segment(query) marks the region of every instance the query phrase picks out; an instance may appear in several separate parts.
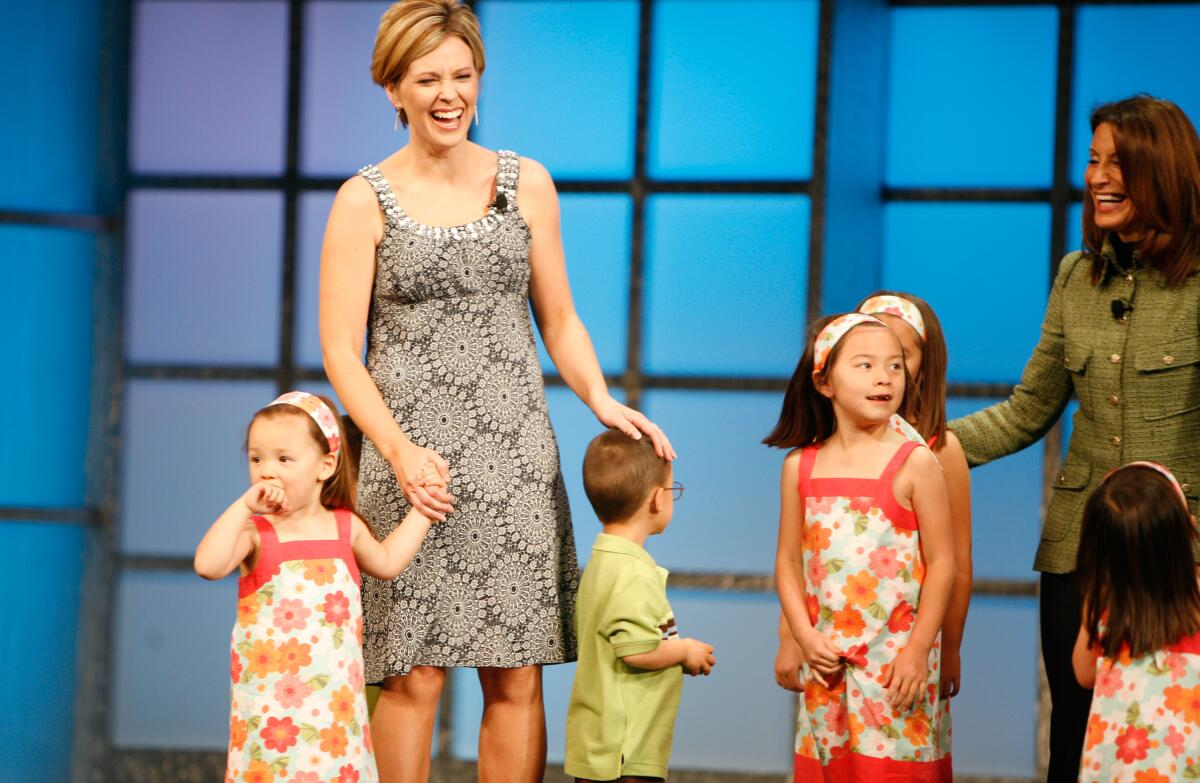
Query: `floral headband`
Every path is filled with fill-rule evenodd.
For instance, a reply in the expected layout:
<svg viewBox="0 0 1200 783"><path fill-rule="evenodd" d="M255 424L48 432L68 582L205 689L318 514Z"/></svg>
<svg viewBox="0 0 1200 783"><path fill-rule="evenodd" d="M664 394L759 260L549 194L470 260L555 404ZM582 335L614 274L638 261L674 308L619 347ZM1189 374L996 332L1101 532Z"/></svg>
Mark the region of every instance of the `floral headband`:
<svg viewBox="0 0 1200 783"><path fill-rule="evenodd" d="M337 455L340 449L341 441L337 418L328 405L317 396L301 391L288 391L271 402L270 405L285 404L292 405L304 411L315 421L328 442L330 454Z"/></svg>
<svg viewBox="0 0 1200 783"><path fill-rule="evenodd" d="M876 314L883 313L899 317L911 326L924 341L926 337L926 330L924 320L918 308L913 302L895 295L881 295L872 297L863 303L858 312L868 314Z"/></svg>
<svg viewBox="0 0 1200 783"><path fill-rule="evenodd" d="M873 323L886 326L883 322L873 316L861 313L849 313L838 317L825 326L817 336L814 345L814 374L821 372L833 348L845 335L849 331L855 327L865 323Z"/></svg>
<svg viewBox="0 0 1200 783"><path fill-rule="evenodd" d="M1167 478L1175 490L1189 515L1191 514L1190 506L1186 496L1181 486L1176 478L1170 470L1161 464L1150 461L1139 460L1130 462L1111 470L1104 476L1102 483L1106 481L1117 472L1126 468L1135 467L1147 468L1155 471Z"/></svg>

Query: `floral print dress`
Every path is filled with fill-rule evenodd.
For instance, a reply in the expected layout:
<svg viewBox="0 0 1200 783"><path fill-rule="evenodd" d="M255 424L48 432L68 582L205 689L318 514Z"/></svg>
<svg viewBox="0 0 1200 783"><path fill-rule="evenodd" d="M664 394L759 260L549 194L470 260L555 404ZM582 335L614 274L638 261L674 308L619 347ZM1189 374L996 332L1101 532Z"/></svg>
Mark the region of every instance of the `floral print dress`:
<svg viewBox="0 0 1200 783"><path fill-rule="evenodd" d="M337 538L279 542L271 523L263 517L253 517L261 542L255 569L239 579L238 618L231 637L232 709L226 783L374 783L378 777L371 749L364 684L361 639L360 577L350 545L350 511L336 509Z"/></svg>
<svg viewBox="0 0 1200 783"><path fill-rule="evenodd" d="M1093 695L1079 777L1081 783L1173 783L1184 780L1200 780L1200 634L1195 634L1167 648L1132 660L1125 651L1115 660L1099 656Z"/></svg>
<svg viewBox="0 0 1200 783"><path fill-rule="evenodd" d="M894 499L893 478L919 442L902 443L879 478L812 478L818 445L803 449L799 471L799 491L803 505L803 558L809 616L815 627L844 652L844 674L827 687L807 670L803 709L799 710L795 748L795 781L857 781L866 780L951 782L952 778L947 714L940 704L939 641L931 649L927 685L910 711L894 712L888 705L884 685L889 666L906 643L916 622L924 568L916 516Z"/></svg>

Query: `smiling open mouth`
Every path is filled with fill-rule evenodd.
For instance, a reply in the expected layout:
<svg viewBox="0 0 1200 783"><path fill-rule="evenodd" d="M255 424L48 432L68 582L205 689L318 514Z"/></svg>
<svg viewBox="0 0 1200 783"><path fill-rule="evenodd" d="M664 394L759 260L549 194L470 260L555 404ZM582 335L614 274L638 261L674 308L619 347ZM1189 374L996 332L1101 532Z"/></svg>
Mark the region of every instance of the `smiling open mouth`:
<svg viewBox="0 0 1200 783"><path fill-rule="evenodd" d="M889 394L883 394L881 395L874 395L868 396L868 400L879 402L890 402L893 396Z"/></svg>
<svg viewBox="0 0 1200 783"><path fill-rule="evenodd" d="M457 128L465 110L461 108L450 110L436 110L430 113L438 126L449 129Z"/></svg>

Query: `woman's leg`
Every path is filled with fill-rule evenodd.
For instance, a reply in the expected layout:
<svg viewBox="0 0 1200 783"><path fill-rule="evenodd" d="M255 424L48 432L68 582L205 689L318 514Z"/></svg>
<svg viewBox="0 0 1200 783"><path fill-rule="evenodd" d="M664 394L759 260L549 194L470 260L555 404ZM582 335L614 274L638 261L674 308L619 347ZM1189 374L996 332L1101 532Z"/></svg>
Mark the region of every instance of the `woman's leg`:
<svg viewBox="0 0 1200 783"><path fill-rule="evenodd" d="M446 676L446 670L438 667L416 666L408 675L385 678L371 722L372 739L381 783L424 783L429 780L432 740L438 704Z"/></svg>
<svg viewBox="0 0 1200 783"><path fill-rule="evenodd" d="M1081 621L1081 598L1074 574L1055 574L1043 573L1041 577L1040 614L1042 652L1051 698L1050 756L1047 783L1074 783L1077 778L1093 691L1080 687L1075 678L1072 663L1072 652Z"/></svg>
<svg viewBox="0 0 1200 783"><path fill-rule="evenodd" d="M540 664L515 668L478 668L478 674L483 691L484 710L479 739L479 783L541 783L544 775L547 746L542 691L542 674Z"/></svg>

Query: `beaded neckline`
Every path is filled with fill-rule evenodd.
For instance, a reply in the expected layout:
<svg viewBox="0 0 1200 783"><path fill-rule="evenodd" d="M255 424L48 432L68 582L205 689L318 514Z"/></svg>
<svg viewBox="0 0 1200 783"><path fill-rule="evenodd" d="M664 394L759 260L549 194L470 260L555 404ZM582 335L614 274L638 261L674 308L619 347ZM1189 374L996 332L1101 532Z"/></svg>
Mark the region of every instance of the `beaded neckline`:
<svg viewBox="0 0 1200 783"><path fill-rule="evenodd" d="M496 197L483 217L457 226L432 226L414 220L399 205L388 181L375 164L363 167L359 172L372 186L376 192L389 223L393 223L398 227L438 241L475 239L494 230L506 220L509 213L515 210L516 189L519 172L519 158L515 152L500 149L497 153Z"/></svg>

